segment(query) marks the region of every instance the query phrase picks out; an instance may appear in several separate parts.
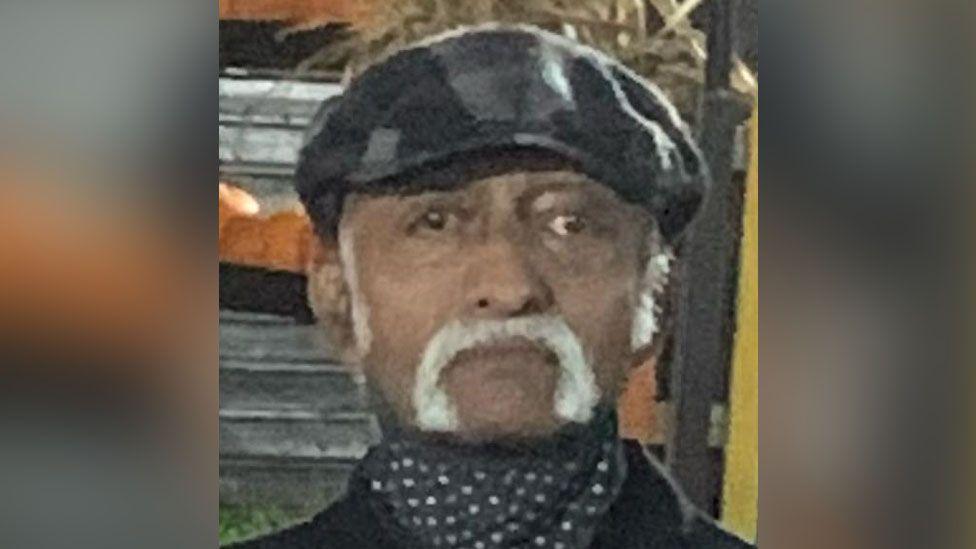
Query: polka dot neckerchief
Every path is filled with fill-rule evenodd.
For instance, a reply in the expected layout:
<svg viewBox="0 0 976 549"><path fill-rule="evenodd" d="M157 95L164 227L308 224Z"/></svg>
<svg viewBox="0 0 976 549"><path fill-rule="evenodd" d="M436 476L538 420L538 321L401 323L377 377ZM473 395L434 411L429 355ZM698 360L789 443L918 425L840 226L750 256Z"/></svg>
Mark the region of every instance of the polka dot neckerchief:
<svg viewBox="0 0 976 549"><path fill-rule="evenodd" d="M581 549L588 546L598 523L616 498L626 476L626 468L622 445L616 435L615 417L603 417L570 436L564 436L541 447L516 450L488 446L476 448L426 442L401 436L372 448L357 469L354 479L366 488L371 505L397 532L391 532L394 537L406 532L424 547L455 549L538 548L563 549Z"/></svg>

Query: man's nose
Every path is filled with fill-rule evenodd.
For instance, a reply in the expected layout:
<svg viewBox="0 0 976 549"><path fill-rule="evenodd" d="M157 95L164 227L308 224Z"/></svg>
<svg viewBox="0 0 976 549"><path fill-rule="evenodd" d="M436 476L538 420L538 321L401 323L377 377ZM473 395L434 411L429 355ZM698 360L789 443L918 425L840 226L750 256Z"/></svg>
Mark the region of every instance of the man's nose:
<svg viewBox="0 0 976 549"><path fill-rule="evenodd" d="M479 246L474 259L471 263L467 274L466 307L470 315L480 317L506 318L547 312L553 305L554 301L551 289L533 267L518 246L506 241L496 241Z"/></svg>

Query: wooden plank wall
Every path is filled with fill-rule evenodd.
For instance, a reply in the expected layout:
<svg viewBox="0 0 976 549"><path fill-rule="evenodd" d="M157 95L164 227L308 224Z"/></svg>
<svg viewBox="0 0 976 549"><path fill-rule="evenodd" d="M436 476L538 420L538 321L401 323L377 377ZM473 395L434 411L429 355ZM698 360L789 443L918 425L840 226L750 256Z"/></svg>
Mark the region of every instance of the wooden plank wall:
<svg viewBox="0 0 976 549"><path fill-rule="evenodd" d="M252 307L286 316L220 311L219 377L220 381L219 436L220 498L222 503L260 503L311 511L324 506L342 489L351 466L378 437L378 429L350 369L336 361L307 314L297 314L305 297L303 275L221 264L221 306L244 311ZM263 212L286 211L299 205L290 180L303 134L320 102L341 90L335 82L303 82L251 77L240 72L219 78L219 114L218 169L220 180L230 181L255 197ZM273 278L276 282L260 289L253 287ZM293 291L295 296L275 296L278 291Z"/></svg>
<svg viewBox="0 0 976 549"><path fill-rule="evenodd" d="M273 503L278 506L312 511L326 505L343 487L352 464L379 438L374 416L366 408L365 398L351 370L334 359L313 325L301 325L288 318L254 314L222 312L220 316L219 383L219 445L220 499L222 503Z"/></svg>

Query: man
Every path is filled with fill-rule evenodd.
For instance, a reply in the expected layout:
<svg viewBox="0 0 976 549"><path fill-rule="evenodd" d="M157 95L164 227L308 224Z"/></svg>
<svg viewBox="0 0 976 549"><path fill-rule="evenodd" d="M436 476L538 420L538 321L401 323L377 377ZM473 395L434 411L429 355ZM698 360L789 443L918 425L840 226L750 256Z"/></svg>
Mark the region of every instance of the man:
<svg viewBox="0 0 976 549"><path fill-rule="evenodd" d="M256 548L487 548L491 547L604 548L747 548L687 505L661 469L636 445L619 440L613 406L631 368L658 352L662 300L674 244L697 210L707 186L706 168L685 126L661 94L608 57L537 29L487 26L444 35L406 49L370 67L323 110L297 170L297 188L320 237L340 253L320 259L310 281L312 306L334 341L361 369L375 397L384 437L355 468L345 497L309 522L243 547Z"/></svg>

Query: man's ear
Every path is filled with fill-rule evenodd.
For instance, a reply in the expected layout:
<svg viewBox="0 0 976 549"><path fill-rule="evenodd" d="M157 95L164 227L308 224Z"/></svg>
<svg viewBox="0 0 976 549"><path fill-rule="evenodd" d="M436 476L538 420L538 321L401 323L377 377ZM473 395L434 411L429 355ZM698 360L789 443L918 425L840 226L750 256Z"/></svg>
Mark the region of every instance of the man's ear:
<svg viewBox="0 0 976 549"><path fill-rule="evenodd" d="M657 362L672 328L671 314L673 310L674 293L677 288L673 277L675 258L673 251L667 247L651 246L643 272L636 289L637 294L632 333L633 363L635 367L650 361Z"/></svg>
<svg viewBox="0 0 976 549"><path fill-rule="evenodd" d="M355 362L359 359L352 319L350 291L344 278L338 244L333 241L325 241L317 237L311 239L308 264L306 268L308 302L317 320L324 330L329 342L339 354L339 358L345 362Z"/></svg>

